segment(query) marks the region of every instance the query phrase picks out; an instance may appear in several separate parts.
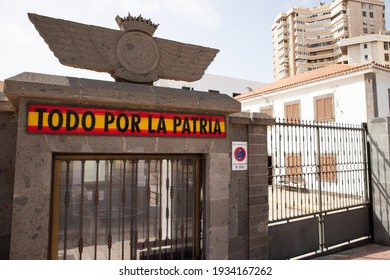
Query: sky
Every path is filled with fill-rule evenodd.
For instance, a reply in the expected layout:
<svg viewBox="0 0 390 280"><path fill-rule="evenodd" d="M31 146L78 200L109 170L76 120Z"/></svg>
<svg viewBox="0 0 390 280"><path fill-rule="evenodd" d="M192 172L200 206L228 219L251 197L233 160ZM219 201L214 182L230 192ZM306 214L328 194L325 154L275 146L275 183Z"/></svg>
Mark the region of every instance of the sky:
<svg viewBox="0 0 390 280"><path fill-rule="evenodd" d="M123 17L129 13L134 16L141 15L145 18L149 18L160 26L153 36L181 42L219 49L220 51L205 73L267 83L273 82L272 36L271 27L276 16L294 6L311 7L319 4L320 0L275 0L271 1L259 0L0 0L0 81L24 72L30 72L105 80L113 80L109 74L78 69L62 65L50 50L28 18L27 13L35 13L46 16L119 30L115 20L116 15ZM390 0L385 0L387 30L390 23ZM329 4L331 0L322 0Z"/></svg>

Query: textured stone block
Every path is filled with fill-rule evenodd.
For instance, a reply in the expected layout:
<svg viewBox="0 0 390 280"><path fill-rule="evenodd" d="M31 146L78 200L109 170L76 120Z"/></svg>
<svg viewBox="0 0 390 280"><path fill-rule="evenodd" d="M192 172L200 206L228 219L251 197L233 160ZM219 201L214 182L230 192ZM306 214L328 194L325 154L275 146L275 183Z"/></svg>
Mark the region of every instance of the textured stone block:
<svg viewBox="0 0 390 280"><path fill-rule="evenodd" d="M229 244L228 237L228 225L221 227L213 227L209 228L206 234L206 259L211 260L224 260L228 259L229 252L228 248Z"/></svg>
<svg viewBox="0 0 390 280"><path fill-rule="evenodd" d="M1 142L0 149L0 220L0 259L4 260L9 258L10 242L11 235L12 213L14 186L14 174L16 151L16 145L17 125L15 113L0 112L0 138Z"/></svg>
<svg viewBox="0 0 390 280"><path fill-rule="evenodd" d="M211 227L221 227L227 225L228 223L229 215L228 217L229 202L226 198L225 200L211 200L210 203L210 213L209 217L210 221L209 222Z"/></svg>

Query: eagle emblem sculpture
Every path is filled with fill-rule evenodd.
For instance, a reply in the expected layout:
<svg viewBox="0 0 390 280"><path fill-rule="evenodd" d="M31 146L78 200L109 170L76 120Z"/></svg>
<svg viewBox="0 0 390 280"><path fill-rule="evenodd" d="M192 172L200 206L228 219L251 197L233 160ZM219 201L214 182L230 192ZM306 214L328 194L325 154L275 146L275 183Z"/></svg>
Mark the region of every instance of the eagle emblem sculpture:
<svg viewBox="0 0 390 280"><path fill-rule="evenodd" d="M116 30L59 19L28 13L29 18L41 36L55 55L63 65L101 72L107 72L117 81L124 81L142 83L152 83L160 79L181 80L191 82L200 79L209 65L214 59L219 50L211 48L152 37L158 26L149 19L147 20L140 16L136 17L129 15L123 18L117 16L116 20L121 30Z"/></svg>

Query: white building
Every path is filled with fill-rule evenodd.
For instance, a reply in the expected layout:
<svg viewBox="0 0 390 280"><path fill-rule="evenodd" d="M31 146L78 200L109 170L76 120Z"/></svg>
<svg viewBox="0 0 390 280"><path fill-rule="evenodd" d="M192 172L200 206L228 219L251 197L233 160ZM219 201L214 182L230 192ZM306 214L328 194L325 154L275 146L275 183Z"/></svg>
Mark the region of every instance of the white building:
<svg viewBox="0 0 390 280"><path fill-rule="evenodd" d="M390 116L390 68L374 63L361 65L336 64L280 80L246 93L235 98L241 102L243 111L258 112L269 114L277 120L276 125L268 127L268 140L267 144L269 171L269 181L270 220L276 220L290 211L290 207L294 207L305 200L308 196L303 195L296 199L289 193L290 189L299 189L304 193L318 194L320 190L325 192L321 198L332 203L325 205L323 209L330 209L337 204L332 204L341 192L349 199L341 203L346 207L358 203L365 203L365 186L364 169L364 133L360 132L361 124L378 117ZM308 207L297 207L301 214L312 209L319 209L317 203L313 203ZM351 173L354 177L350 178Z"/></svg>
<svg viewBox="0 0 390 280"><path fill-rule="evenodd" d="M339 122L346 123L361 123L375 117L384 117L390 115L390 68L373 62L365 65L355 65L337 64L283 79L238 96L236 99L241 102L243 111L258 112L266 113L276 118Z"/></svg>
<svg viewBox="0 0 390 280"><path fill-rule="evenodd" d="M210 74L206 74L199 80L194 82L190 82L169 80L159 80L153 84L156 86L167 87L182 89L185 89L203 91L209 91L222 93L233 97L248 91L248 89L253 89L265 85L265 83L254 81L222 76Z"/></svg>
<svg viewBox="0 0 390 280"><path fill-rule="evenodd" d="M373 34L341 40L339 44L346 61L348 61L348 64L361 64L370 62L374 61L379 64L390 66L390 31L381 31L377 34Z"/></svg>

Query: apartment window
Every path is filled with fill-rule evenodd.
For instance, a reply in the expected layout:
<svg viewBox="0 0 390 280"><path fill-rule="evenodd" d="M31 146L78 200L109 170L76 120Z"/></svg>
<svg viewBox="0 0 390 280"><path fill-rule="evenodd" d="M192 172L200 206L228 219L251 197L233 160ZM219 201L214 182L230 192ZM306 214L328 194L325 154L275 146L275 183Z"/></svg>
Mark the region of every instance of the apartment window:
<svg viewBox="0 0 390 280"><path fill-rule="evenodd" d="M285 111L285 118L287 122L296 122L300 120L300 102L298 101L295 101L291 102L285 103L285 107L284 105Z"/></svg>
<svg viewBox="0 0 390 280"><path fill-rule="evenodd" d="M388 50L389 48L389 43L388 42L384 42L384 50Z"/></svg>
<svg viewBox="0 0 390 280"><path fill-rule="evenodd" d="M384 60L387 62L389 62L389 54L384 54Z"/></svg>
<svg viewBox="0 0 390 280"><path fill-rule="evenodd" d="M362 3L362 9L366 9L366 3Z"/></svg>
<svg viewBox="0 0 390 280"><path fill-rule="evenodd" d="M368 29L367 28L363 28L363 33L366 33L364 34L368 33Z"/></svg>
<svg viewBox="0 0 390 280"><path fill-rule="evenodd" d="M368 61L368 55L365 55L364 58L365 61Z"/></svg>
<svg viewBox="0 0 390 280"><path fill-rule="evenodd" d="M263 113L268 115L272 117L273 117L273 112L272 114L273 109L272 111L272 106L266 106L268 107L264 107L260 108L260 113Z"/></svg>
<svg viewBox="0 0 390 280"><path fill-rule="evenodd" d="M367 49L368 45L367 47L367 44L364 44L364 49Z"/></svg>
<svg viewBox="0 0 390 280"><path fill-rule="evenodd" d="M318 121L333 121L334 119L333 104L333 95L326 95L322 96L319 96L314 98L314 108L315 120Z"/></svg>
<svg viewBox="0 0 390 280"><path fill-rule="evenodd" d="M369 13L370 17L370 18L374 18L374 13L372 12Z"/></svg>
<svg viewBox="0 0 390 280"><path fill-rule="evenodd" d="M362 11L362 16L365 17L367 16L367 12L366 11Z"/></svg>

